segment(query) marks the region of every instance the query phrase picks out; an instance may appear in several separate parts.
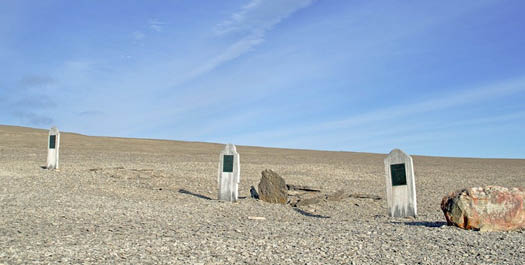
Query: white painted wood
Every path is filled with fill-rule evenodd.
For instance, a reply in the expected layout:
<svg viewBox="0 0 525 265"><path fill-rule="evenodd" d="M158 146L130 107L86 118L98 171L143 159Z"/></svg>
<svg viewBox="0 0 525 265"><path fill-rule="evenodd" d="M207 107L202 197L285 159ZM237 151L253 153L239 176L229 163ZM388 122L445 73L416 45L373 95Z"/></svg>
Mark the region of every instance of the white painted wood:
<svg viewBox="0 0 525 265"><path fill-rule="evenodd" d="M60 134L59 130L55 127L52 127L49 132L48 139L48 148L47 165L47 169L58 169L59 167L59 156L60 138ZM56 138L55 143L55 148L50 148L50 144L51 136L53 136L53 134Z"/></svg>
<svg viewBox="0 0 525 265"><path fill-rule="evenodd" d="M417 204L415 182L415 177L412 157L398 149L393 149L384 161L385 169L387 202L388 206L388 211L391 217L406 217L410 216L417 217ZM405 164L406 181L406 185L396 186L392 186L391 166L396 164Z"/></svg>
<svg viewBox="0 0 525 265"><path fill-rule="evenodd" d="M234 202L238 200L238 185L240 181L240 158L239 153L237 153L235 145L231 144L227 144L224 149L220 154L220 160L218 174L218 184L219 188L218 197L219 200L230 201ZM223 172L224 164L224 155L233 155L233 172Z"/></svg>

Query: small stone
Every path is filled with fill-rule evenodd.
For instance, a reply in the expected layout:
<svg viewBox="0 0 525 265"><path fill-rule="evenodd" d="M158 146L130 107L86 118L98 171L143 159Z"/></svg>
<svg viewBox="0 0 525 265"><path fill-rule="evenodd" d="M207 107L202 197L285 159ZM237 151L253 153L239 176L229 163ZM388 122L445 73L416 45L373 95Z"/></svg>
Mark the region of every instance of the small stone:
<svg viewBox="0 0 525 265"><path fill-rule="evenodd" d="M259 193L258 195L257 191L254 186L251 186L250 191L251 198L255 199L259 199Z"/></svg>

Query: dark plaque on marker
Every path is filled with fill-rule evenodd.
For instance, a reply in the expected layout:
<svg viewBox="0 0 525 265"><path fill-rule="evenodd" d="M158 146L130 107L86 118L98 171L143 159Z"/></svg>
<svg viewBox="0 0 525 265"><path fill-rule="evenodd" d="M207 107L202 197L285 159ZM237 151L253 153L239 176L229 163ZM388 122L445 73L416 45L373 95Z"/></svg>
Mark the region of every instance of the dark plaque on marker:
<svg viewBox="0 0 525 265"><path fill-rule="evenodd" d="M49 146L50 149L55 149L56 143L56 135L50 135Z"/></svg>
<svg viewBox="0 0 525 265"><path fill-rule="evenodd" d="M391 172L392 186L398 186L407 185L406 176L405 164L404 163L402 164L393 164L389 167L391 167Z"/></svg>
<svg viewBox="0 0 525 265"><path fill-rule="evenodd" d="M234 155L224 155L223 162L223 172L233 172Z"/></svg>

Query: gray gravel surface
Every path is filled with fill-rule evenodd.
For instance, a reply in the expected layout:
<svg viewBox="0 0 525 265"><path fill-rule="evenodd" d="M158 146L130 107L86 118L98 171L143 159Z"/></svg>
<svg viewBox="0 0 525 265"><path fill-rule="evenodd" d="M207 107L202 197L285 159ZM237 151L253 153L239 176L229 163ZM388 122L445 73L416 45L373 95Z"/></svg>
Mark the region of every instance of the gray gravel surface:
<svg viewBox="0 0 525 265"><path fill-rule="evenodd" d="M0 125L0 264L72 264L302 264L525 264L525 231L483 233L446 226L440 207L441 198L451 191L465 187L488 185L525 186L525 160L447 158L414 156L419 217L415 218L388 218L386 209L383 159L385 155L377 154L278 149L238 146L241 162L240 200L235 203L216 201L218 156L223 145L215 144L152 140L92 137L66 133L61 136L60 171L51 171L40 168L46 163L47 131ZM328 193L343 189L349 192L382 196L382 200L348 198L335 202L327 202L300 209L250 199L249 186L257 186L262 170L269 168L277 172L289 183L319 187ZM247 217L264 217L264 220L252 220Z"/></svg>

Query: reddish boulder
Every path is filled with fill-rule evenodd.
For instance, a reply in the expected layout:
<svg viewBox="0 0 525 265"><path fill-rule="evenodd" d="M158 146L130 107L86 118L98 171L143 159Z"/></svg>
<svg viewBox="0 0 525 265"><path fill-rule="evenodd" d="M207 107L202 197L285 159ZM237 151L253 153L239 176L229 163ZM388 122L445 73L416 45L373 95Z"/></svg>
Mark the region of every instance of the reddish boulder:
<svg viewBox="0 0 525 265"><path fill-rule="evenodd" d="M467 229L486 231L506 231L525 228L525 188L506 188L498 186L489 186L485 187L479 187L460 190L452 193L442 199L441 206L448 224Z"/></svg>

